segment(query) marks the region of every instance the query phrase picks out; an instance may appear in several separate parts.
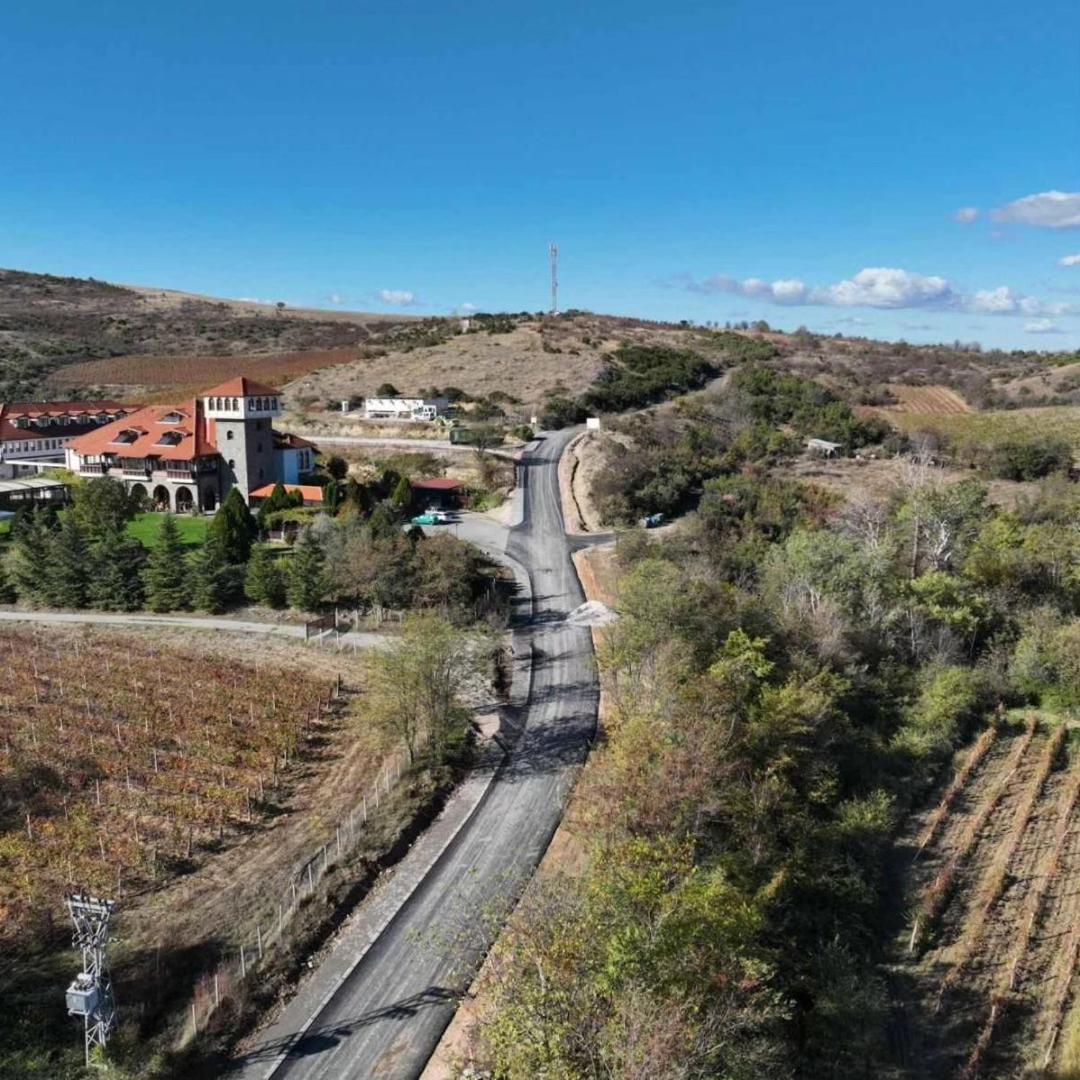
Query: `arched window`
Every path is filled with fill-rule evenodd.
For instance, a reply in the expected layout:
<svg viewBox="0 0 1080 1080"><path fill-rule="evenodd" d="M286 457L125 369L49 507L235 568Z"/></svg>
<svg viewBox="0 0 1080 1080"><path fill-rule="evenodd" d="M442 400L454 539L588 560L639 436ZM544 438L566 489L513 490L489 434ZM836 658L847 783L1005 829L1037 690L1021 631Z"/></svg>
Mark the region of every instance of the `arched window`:
<svg viewBox="0 0 1080 1080"><path fill-rule="evenodd" d="M229 411L237 411L237 398L229 398Z"/></svg>
<svg viewBox="0 0 1080 1080"><path fill-rule="evenodd" d="M234 433L230 428L226 434L226 439L231 441L234 437Z"/></svg>

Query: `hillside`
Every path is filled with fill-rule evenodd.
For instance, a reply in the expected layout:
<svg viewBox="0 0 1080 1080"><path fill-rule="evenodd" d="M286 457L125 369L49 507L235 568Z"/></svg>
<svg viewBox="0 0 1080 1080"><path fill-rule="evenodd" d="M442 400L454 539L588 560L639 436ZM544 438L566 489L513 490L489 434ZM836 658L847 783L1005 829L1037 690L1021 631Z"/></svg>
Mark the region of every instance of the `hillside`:
<svg viewBox="0 0 1080 1080"><path fill-rule="evenodd" d="M269 305L220 300L165 290L119 286L91 279L68 278L0 269L0 400L39 397L50 384L51 392L71 396L80 389L130 384L112 375L109 366L115 358L147 356L148 384L159 382L161 373L176 385L186 382L184 370L175 358L213 355L229 357L290 351L351 348L415 321L410 317L284 309Z"/></svg>

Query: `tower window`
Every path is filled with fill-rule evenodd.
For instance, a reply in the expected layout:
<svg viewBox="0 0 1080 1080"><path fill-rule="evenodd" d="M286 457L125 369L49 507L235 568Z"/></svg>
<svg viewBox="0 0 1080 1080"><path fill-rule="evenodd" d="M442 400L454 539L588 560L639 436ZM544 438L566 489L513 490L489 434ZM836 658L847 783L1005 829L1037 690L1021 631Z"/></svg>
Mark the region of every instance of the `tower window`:
<svg viewBox="0 0 1080 1080"><path fill-rule="evenodd" d="M230 428L226 433L226 439L231 441L234 437L234 433Z"/></svg>

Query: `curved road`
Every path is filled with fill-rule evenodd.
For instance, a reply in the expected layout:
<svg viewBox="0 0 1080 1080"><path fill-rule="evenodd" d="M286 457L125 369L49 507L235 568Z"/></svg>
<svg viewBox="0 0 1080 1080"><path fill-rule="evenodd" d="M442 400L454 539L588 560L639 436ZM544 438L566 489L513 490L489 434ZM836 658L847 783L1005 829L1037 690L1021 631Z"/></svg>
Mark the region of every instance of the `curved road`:
<svg viewBox="0 0 1080 1080"><path fill-rule="evenodd" d="M576 766L582 762L595 729L598 693L589 629L565 626L562 617L583 601L563 525L557 476L557 460L572 433L557 433L542 441L518 466L524 494L524 522L510 531L507 553L526 568L533 588L533 615L516 631L534 645L533 682L523 715L524 729L478 808L388 926L314 1017L285 1013L272 1026L273 1038L254 1045L238 1064L244 1080L345 1080L349 1078L415 1078L422 1072L475 972L546 849L562 815Z"/></svg>

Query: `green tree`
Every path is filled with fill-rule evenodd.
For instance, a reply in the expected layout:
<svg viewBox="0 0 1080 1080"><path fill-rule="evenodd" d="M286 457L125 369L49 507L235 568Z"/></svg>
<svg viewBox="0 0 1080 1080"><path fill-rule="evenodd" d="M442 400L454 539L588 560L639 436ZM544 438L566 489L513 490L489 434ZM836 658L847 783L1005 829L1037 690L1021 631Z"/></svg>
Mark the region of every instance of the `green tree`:
<svg viewBox="0 0 1080 1080"><path fill-rule="evenodd" d="M391 501L394 506L404 512L408 511L412 504L413 498L413 492L410 480L403 475L398 481L394 489L391 497Z"/></svg>
<svg viewBox="0 0 1080 1080"><path fill-rule="evenodd" d="M335 480L331 480L323 489L323 507L330 516L335 516L340 508L342 500L340 484Z"/></svg>
<svg viewBox="0 0 1080 1080"><path fill-rule="evenodd" d="M17 598L17 592L8 572L4 560L0 557L0 603L5 604L13 603Z"/></svg>
<svg viewBox="0 0 1080 1080"><path fill-rule="evenodd" d="M258 526L238 488L232 487L210 525L207 534L218 542L226 562L233 564L245 564L249 558L252 544L258 532Z"/></svg>
<svg viewBox="0 0 1080 1080"><path fill-rule="evenodd" d="M69 513L64 519L59 531L53 535L50 547L48 569L46 577L48 600L58 606L81 608L87 604L89 580L88 551L86 540L81 527L73 514Z"/></svg>
<svg viewBox="0 0 1080 1080"><path fill-rule="evenodd" d="M327 581L323 551L309 528L302 532L296 544L285 575L287 600L291 608L303 611L314 611L324 600L327 590Z"/></svg>
<svg viewBox="0 0 1080 1080"><path fill-rule="evenodd" d="M90 553L90 575L88 598L91 606L102 610L117 611L134 611L143 607L145 596L142 575L147 559L146 550L139 541L114 530L105 533L92 545Z"/></svg>
<svg viewBox="0 0 1080 1080"><path fill-rule="evenodd" d="M237 567L227 561L224 550L216 537L209 534L203 544L189 558L191 594L191 602L196 609L215 614L222 612L235 600L238 589Z"/></svg>
<svg viewBox="0 0 1080 1080"><path fill-rule="evenodd" d="M338 455L330 455L325 460L323 466L326 473L335 481L343 481L346 477L348 473L348 463L345 459Z"/></svg>
<svg viewBox="0 0 1080 1080"><path fill-rule="evenodd" d="M12 530L14 541L7 563L9 581L15 588L20 599L35 604L45 604L50 602L50 584L49 577L52 543L58 523L55 513L46 508L36 508L20 518Z"/></svg>
<svg viewBox="0 0 1080 1080"><path fill-rule="evenodd" d="M433 761L443 762L460 747L468 732L469 713L460 700L468 680L483 670L489 651L479 637L469 636L432 612L406 617L401 635L392 648L377 651L371 660L372 684L369 699L373 717L406 744L411 762L415 760L424 746L429 745Z"/></svg>
<svg viewBox="0 0 1080 1080"><path fill-rule="evenodd" d="M99 477L85 481L74 488L74 500L71 513L78 523L88 541L92 544L108 533L122 532L127 523L133 518L138 508L136 500L121 481L111 477Z"/></svg>
<svg viewBox="0 0 1080 1080"><path fill-rule="evenodd" d="M285 580L277 557L271 549L265 545L257 545L253 550L248 566L245 584L245 592L248 598L254 602L272 608L283 607L286 599Z"/></svg>
<svg viewBox="0 0 1080 1080"><path fill-rule="evenodd" d="M143 576L147 605L151 611L161 613L186 608L190 601L189 572L183 545L176 522L171 514L166 514L161 521L157 542L149 554Z"/></svg>

